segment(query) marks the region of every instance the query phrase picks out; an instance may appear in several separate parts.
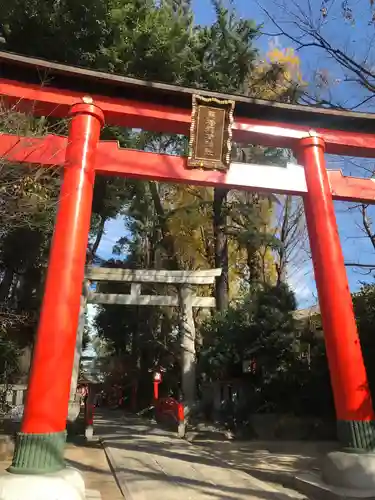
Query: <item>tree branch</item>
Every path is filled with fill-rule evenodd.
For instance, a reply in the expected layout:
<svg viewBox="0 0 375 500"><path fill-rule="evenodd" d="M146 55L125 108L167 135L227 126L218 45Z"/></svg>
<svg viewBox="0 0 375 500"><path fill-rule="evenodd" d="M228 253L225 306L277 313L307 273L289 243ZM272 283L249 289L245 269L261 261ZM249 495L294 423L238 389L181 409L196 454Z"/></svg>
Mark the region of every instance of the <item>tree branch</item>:
<svg viewBox="0 0 375 500"><path fill-rule="evenodd" d="M345 266L348 267L356 267L360 268L375 269L375 264L365 264L350 262L345 262Z"/></svg>

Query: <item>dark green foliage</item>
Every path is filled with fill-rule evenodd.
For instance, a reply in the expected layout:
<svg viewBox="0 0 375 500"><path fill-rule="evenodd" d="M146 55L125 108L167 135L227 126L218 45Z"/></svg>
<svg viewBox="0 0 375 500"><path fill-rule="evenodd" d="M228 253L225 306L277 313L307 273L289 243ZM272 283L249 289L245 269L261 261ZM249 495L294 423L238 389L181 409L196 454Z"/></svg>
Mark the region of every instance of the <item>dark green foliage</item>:
<svg viewBox="0 0 375 500"><path fill-rule="evenodd" d="M288 373L288 384L286 388L291 397L290 412L299 415L317 416L333 418L335 413L334 407L333 396L330 381L330 377L326 355L323 332L322 331L319 316L310 318L297 328L296 333L298 340L298 355L294 357L292 365Z"/></svg>
<svg viewBox="0 0 375 500"><path fill-rule="evenodd" d="M253 390L258 382L261 386L257 389L264 391L267 385L273 384L275 379L281 374L287 371L292 360L295 347L294 325L293 312L295 308L295 298L285 285L278 287L265 286L250 293L239 303L231 307L224 313L215 315L202 326L201 334L204 341L203 347L200 353L200 364L202 372L212 379L228 379L242 376L243 362L251 361L253 365L253 372L245 376L251 380Z"/></svg>
<svg viewBox="0 0 375 500"><path fill-rule="evenodd" d="M78 65L90 66L94 64L98 64L108 35L108 5L106 1L98 0L3 0L0 16L0 23L6 43L5 48L10 51Z"/></svg>
<svg viewBox="0 0 375 500"><path fill-rule="evenodd" d="M373 401L375 401L375 366L374 362L375 356L375 338L374 334L375 316L375 285L371 284L363 284L359 292L353 295L353 302L360 338L365 363L369 380L370 389L372 393Z"/></svg>
<svg viewBox="0 0 375 500"><path fill-rule="evenodd" d="M293 317L296 306L294 295L284 284L274 287L268 286L255 290L234 307L230 307L226 313L215 316L203 325L202 335L205 340L200 355L200 367L206 378L228 380L235 378L242 379L248 399L244 404L246 414L260 412L291 413L299 415L317 415L322 416L333 415L332 397L323 341L307 324L301 332ZM252 370L244 375L242 361L252 361Z"/></svg>
<svg viewBox="0 0 375 500"><path fill-rule="evenodd" d="M212 26L197 28L195 32L197 39L197 59L201 62L200 73L197 78L197 86L224 92L245 93L248 87L251 69L257 53L253 43L258 34L256 23L247 19L238 18L235 11L229 11L223 7L221 2L214 0L216 19Z"/></svg>
<svg viewBox="0 0 375 500"><path fill-rule="evenodd" d="M2 279L0 285L0 328L2 327L8 336L18 343L19 347L24 347L32 343L34 336L42 295L45 264L48 254L49 241L51 234L47 231L43 231L25 226L20 226L7 233L0 242L0 272L2 272Z"/></svg>
<svg viewBox="0 0 375 500"><path fill-rule="evenodd" d="M110 34L109 42L104 50L108 63L108 69L115 72L147 79L179 83L186 83L186 73L194 74L198 67L198 62L194 52L194 40L192 36L193 29L191 11L172 7L169 2L164 2L157 8L153 0L130 1L124 0L110 0L108 4L110 13L108 23Z"/></svg>
<svg viewBox="0 0 375 500"><path fill-rule="evenodd" d="M215 0L216 22L207 27L194 26L190 3L185 1L162 1L157 4L154 0L27 0L5 1L0 14L0 21L7 50L72 64L89 66L130 76L220 90L237 92L245 89L255 54L252 43L258 32L253 21L238 19L234 11L229 11Z"/></svg>
<svg viewBox="0 0 375 500"><path fill-rule="evenodd" d="M2 311L0 311L0 385L6 385L15 380L19 370L18 367L18 363L17 359L20 354L19 345L6 331L7 327L9 327L10 318L7 314L6 322L2 316ZM1 391L0 394L0 406L3 402L1 399Z"/></svg>
<svg viewBox="0 0 375 500"><path fill-rule="evenodd" d="M252 291L239 303L228 308L227 312L215 315L203 324L201 334L205 340L203 349L200 354L202 370L212 378L229 377L242 372L242 362L250 360L254 360L257 371L261 370L266 380L270 381L277 371L285 369L287 361L285 354L289 352L293 345L294 337L294 321L292 313L295 309L295 300L293 294L283 285L273 287L265 285L262 289Z"/></svg>

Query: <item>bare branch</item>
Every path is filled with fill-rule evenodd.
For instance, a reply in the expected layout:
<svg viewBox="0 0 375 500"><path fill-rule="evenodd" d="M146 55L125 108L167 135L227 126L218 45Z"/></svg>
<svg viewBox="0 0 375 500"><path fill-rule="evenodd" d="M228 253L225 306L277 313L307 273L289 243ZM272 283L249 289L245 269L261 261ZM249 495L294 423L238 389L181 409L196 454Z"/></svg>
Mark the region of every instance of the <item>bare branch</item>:
<svg viewBox="0 0 375 500"><path fill-rule="evenodd" d="M308 48L317 48L323 50L333 58L336 62L356 76L355 81L370 92L371 94L375 93L375 73L364 65L363 62L358 62L352 57L339 48L333 47L331 43L321 34L319 30L320 26L314 26L308 16L303 12L298 4L294 3L300 15L296 13L290 14L299 22L292 22L300 31L302 35L301 37L294 36L284 29L265 8L258 4L260 8L271 22L275 25L280 34L286 37L296 45L296 50L300 50ZM310 38L306 41L302 41L305 36Z"/></svg>
<svg viewBox="0 0 375 500"><path fill-rule="evenodd" d="M366 268L371 269L375 269L375 264L366 264L351 262L345 262L345 266L348 267Z"/></svg>
<svg viewBox="0 0 375 500"><path fill-rule="evenodd" d="M369 238L370 242L375 250L375 235L372 229L372 222L370 218L367 213L367 211L368 205L361 205L360 210L362 217L363 227L365 232Z"/></svg>

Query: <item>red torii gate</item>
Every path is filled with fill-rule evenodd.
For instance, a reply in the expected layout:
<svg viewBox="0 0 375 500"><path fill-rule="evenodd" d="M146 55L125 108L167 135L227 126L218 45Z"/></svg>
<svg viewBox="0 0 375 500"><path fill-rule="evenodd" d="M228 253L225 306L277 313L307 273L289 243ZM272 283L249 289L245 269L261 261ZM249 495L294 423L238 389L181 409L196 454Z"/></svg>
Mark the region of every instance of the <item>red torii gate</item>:
<svg viewBox="0 0 375 500"><path fill-rule="evenodd" d="M258 101L247 98L200 91L201 95L235 100L237 107L232 131L234 140L268 146L291 148L303 167L290 167L277 174L277 167L261 167L266 172L262 176L257 166L232 164L227 172L187 169L185 158L167 155L120 149L116 142L99 141L100 131L105 121L110 124L163 132L189 135L193 90L110 75L0 52L0 94L5 105L40 115L71 118L69 137L48 136L43 138L28 138L0 134L0 157L6 160L51 166L64 166L64 174L31 373L22 429L17 438L11 473L41 474L62 469L66 418L90 220L95 174L124 175L131 177L303 195L304 204L317 286L337 417L339 438L345 449L369 451L375 447L374 413L358 336L334 211L333 199L375 203L375 182L371 179L344 177L340 171L326 171L324 153L369 157L375 157L374 119L372 115L342 112ZM40 76L43 71L48 75L49 85L40 85ZM84 97L88 91L91 97Z"/></svg>

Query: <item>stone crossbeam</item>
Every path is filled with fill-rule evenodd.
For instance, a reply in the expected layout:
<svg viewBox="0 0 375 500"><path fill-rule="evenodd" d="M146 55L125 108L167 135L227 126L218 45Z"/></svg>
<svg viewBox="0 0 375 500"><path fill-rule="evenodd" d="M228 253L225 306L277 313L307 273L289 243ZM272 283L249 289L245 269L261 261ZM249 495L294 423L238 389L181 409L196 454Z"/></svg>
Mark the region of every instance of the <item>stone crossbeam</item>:
<svg viewBox="0 0 375 500"><path fill-rule="evenodd" d="M221 269L190 271L183 270L179 271L159 270L133 270L113 268L91 267L86 269L85 278L94 281L108 281L119 282L142 283L156 283L169 284L192 285L207 285L214 284L215 278L221 275Z"/></svg>

